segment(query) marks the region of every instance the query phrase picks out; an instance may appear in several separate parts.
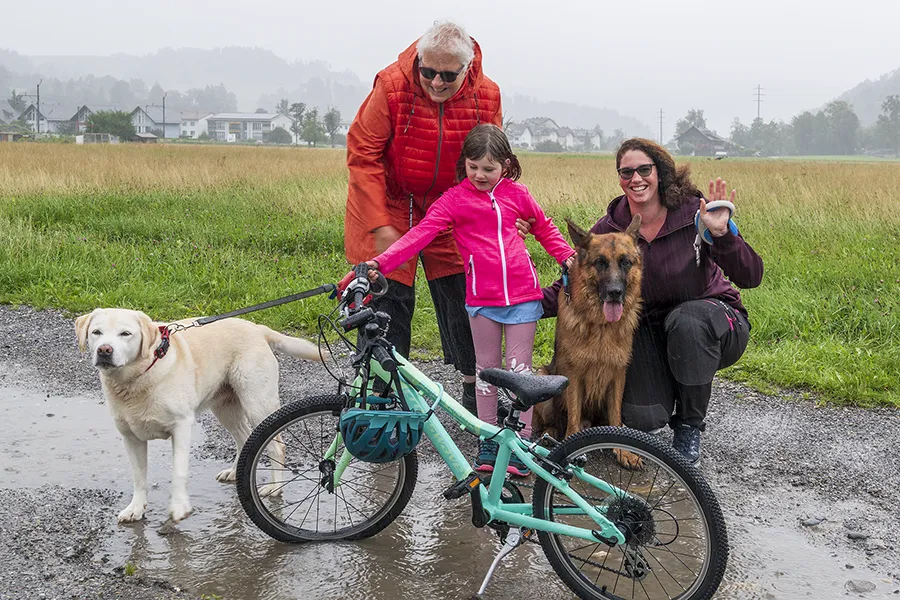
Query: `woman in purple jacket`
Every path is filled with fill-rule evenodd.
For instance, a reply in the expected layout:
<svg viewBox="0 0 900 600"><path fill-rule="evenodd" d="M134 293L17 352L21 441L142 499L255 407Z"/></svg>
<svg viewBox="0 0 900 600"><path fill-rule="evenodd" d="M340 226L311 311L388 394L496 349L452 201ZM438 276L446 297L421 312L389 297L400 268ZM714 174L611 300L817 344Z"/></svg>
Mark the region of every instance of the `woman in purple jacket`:
<svg viewBox="0 0 900 600"><path fill-rule="evenodd" d="M675 166L674 160L664 148L650 140L635 138L625 141L617 152L616 166L623 195L612 200L605 215L590 230L596 234L625 230L636 212L642 216L639 243L643 256L643 312L633 345L633 357L627 373L622 410L624 424L648 432L669 425L674 429L673 446L695 464L700 458L700 434L703 430L715 372L736 363L748 344L750 326L747 312L735 287L752 288L760 284L763 273L763 261L730 223L728 209L706 210L707 201L690 181L688 165ZM560 281L544 291L544 317L556 316ZM724 180L709 183L709 201L728 200ZM696 243L695 215L699 212L699 220L707 227L712 243ZM733 204L737 193L733 190L730 199Z"/></svg>

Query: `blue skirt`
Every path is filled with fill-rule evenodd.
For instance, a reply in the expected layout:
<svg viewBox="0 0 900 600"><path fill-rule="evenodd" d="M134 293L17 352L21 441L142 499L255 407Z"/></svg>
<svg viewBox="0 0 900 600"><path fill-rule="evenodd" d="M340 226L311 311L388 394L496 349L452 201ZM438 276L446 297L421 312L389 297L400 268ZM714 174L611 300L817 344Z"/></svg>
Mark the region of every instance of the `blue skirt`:
<svg viewBox="0 0 900 600"><path fill-rule="evenodd" d="M517 324L535 322L539 321L543 314L542 304L540 300L536 300L509 306L472 306L466 305L466 311L471 318L480 315L498 323L505 324Z"/></svg>

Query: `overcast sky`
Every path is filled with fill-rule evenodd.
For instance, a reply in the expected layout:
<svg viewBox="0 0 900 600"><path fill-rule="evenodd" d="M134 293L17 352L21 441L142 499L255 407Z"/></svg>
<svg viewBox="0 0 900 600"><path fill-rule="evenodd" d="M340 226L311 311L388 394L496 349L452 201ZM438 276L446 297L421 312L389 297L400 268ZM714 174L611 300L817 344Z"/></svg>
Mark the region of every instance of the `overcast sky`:
<svg viewBox="0 0 900 600"><path fill-rule="evenodd" d="M747 124L757 115L755 86L762 85L761 117L788 119L801 110L818 107L861 81L900 68L900 0L813 1L787 0L642 0L627 2L597 0L433 2L429 0L375 1L267 0L263 2L220 0L214 3L179 0L93 0L89 5L63 0L44 0L37 5L26 2L3 2L3 22L16 25L0 27L0 46L28 55L71 54L151 53L164 46L210 48L231 45L264 47L289 60L324 60L337 70L350 69L367 81L428 27L435 18L452 18L464 24L485 50L485 70L506 92L526 92L544 100L562 100L609 108L637 118L658 132L660 108L664 112L663 132L668 140L676 120L692 107L705 109L708 125L726 135L735 116Z"/></svg>

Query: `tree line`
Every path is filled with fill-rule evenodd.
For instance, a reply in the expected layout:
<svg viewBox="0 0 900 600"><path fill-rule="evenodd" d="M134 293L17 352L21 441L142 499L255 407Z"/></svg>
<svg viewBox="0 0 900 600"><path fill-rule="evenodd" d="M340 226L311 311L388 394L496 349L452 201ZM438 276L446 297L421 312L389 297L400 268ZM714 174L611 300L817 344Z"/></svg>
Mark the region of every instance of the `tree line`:
<svg viewBox="0 0 900 600"><path fill-rule="evenodd" d="M773 120L766 122L760 118L754 119L750 125L745 125L738 117L733 120L730 131L730 140L738 152L766 155L850 155L866 153L900 155L900 94L886 96L881 106L881 113L875 123L869 127L863 127L851 104L844 101L833 101L817 112L805 111L793 117L789 123ZM692 109L676 123L676 138L692 126L705 130L706 124L703 110Z"/></svg>

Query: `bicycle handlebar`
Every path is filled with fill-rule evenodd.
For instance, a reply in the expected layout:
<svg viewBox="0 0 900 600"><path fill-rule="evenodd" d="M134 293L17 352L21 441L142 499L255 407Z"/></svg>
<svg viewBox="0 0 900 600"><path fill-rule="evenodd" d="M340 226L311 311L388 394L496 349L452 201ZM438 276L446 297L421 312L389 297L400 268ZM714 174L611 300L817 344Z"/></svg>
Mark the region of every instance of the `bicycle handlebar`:
<svg viewBox="0 0 900 600"><path fill-rule="evenodd" d="M377 360L384 370L388 372L392 372L396 370L396 362L386 349L380 346L374 346L372 349L372 355L375 360Z"/></svg>

